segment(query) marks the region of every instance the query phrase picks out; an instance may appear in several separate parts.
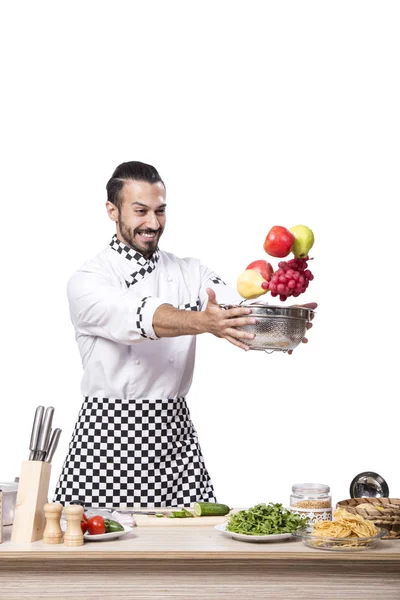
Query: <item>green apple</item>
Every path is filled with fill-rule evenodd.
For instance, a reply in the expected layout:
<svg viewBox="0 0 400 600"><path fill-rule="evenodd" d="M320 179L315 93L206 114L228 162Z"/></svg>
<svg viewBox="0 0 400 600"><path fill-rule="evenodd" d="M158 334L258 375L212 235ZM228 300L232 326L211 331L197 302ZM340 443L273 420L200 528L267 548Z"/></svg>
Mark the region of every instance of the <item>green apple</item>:
<svg viewBox="0 0 400 600"><path fill-rule="evenodd" d="M290 230L294 237L294 242L293 246L292 251L296 258L305 258L308 254L314 243L314 235L312 230L308 227L304 225L298 225L291 228Z"/></svg>

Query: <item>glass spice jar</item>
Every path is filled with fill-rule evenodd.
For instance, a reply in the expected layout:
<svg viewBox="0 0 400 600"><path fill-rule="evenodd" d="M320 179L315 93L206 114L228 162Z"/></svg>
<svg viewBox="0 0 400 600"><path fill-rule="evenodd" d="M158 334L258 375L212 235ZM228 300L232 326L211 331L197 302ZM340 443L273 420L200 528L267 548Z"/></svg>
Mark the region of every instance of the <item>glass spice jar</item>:
<svg viewBox="0 0 400 600"><path fill-rule="evenodd" d="M309 525L319 521L327 521L332 520L332 501L329 493L331 488L327 485L316 483L300 483L292 486L292 494L290 497L290 511L301 516L309 518Z"/></svg>

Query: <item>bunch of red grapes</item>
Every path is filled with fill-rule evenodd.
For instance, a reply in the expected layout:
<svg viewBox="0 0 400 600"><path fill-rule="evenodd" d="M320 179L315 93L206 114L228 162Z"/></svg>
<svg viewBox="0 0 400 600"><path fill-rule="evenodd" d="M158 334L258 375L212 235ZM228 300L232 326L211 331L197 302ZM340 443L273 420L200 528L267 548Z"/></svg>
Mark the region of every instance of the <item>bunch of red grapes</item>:
<svg viewBox="0 0 400 600"><path fill-rule="evenodd" d="M270 290L272 298L279 295L280 301L285 301L290 296L296 297L305 292L309 284L314 278L313 274L308 268L307 260L310 260L308 256L304 258L295 258L288 261L283 261L279 262L277 271L275 271L270 280L262 283L261 288Z"/></svg>

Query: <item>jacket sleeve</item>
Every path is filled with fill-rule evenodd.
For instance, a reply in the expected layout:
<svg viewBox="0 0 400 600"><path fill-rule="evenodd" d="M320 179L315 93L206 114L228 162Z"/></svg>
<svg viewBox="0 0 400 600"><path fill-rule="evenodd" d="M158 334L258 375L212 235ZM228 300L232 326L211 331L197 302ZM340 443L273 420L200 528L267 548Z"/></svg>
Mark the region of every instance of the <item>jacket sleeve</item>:
<svg viewBox="0 0 400 600"><path fill-rule="evenodd" d="M155 333L152 324L154 312L162 304L166 303L159 298L150 296L141 298L134 294L133 288L119 289L105 273L81 270L71 277L67 286L67 290L71 319L74 325L77 335L86 335L105 338L120 343L128 345L147 339L159 339Z"/></svg>
<svg viewBox="0 0 400 600"><path fill-rule="evenodd" d="M207 288L211 288L215 291L216 299L219 304L237 304L243 300L235 288L229 287L225 283L216 273L200 264L200 272L201 282L200 295L201 311L207 307L208 297L206 290Z"/></svg>

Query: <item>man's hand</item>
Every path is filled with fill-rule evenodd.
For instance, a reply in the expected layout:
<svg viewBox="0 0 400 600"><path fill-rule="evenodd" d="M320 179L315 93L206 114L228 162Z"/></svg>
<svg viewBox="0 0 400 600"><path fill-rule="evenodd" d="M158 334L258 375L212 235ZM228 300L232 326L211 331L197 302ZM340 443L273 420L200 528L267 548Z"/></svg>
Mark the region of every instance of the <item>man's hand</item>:
<svg viewBox="0 0 400 600"><path fill-rule="evenodd" d="M169 337L176 337L186 335L196 335L204 333L211 333L217 337L225 339L234 345L246 351L251 348L245 342L254 339L256 334L245 331L237 328L257 324L257 317L251 316L252 310L250 306L237 306L233 308L224 309L217 303L215 291L207 287L208 302L205 311L190 311L180 310L168 304L162 304L155 310L153 318L153 326L155 334L160 338ZM313 310L317 307L316 303L301 305ZM307 330L313 325L308 321ZM303 338L303 342L307 343L307 338Z"/></svg>
<svg viewBox="0 0 400 600"><path fill-rule="evenodd" d="M251 313L251 308L243 306L227 309L222 309L216 301L216 295L213 289L207 288L207 292L209 300L206 308L203 313L206 325L205 326L207 332L221 338L225 339L234 345L246 351L250 349L246 344L246 340L254 340L255 334L237 329L237 328L256 323L256 318L247 316Z"/></svg>
<svg viewBox="0 0 400 600"><path fill-rule="evenodd" d="M205 311L192 311L180 310L168 304L162 304L155 311L153 317L153 328L157 337L176 337L186 335L196 335L204 333L210 333L218 337L226 339L231 343L245 350L250 350L245 341L254 339L255 334L240 330L236 328L257 323L256 318L247 316L251 313L251 308L244 306L227 309L221 308L217 302L215 293L213 289L207 287L208 303Z"/></svg>
<svg viewBox="0 0 400 600"><path fill-rule="evenodd" d="M316 303L310 303L302 305L297 305L299 306L312 309L313 310L315 310L317 308L318 304ZM307 322L306 327L308 331L313 325L311 322ZM303 338L302 343L307 343L308 341L308 339L307 338ZM292 354L294 350L290 350L289 349L288 354ZM311 321L314 317L314 314L311 315Z"/></svg>

